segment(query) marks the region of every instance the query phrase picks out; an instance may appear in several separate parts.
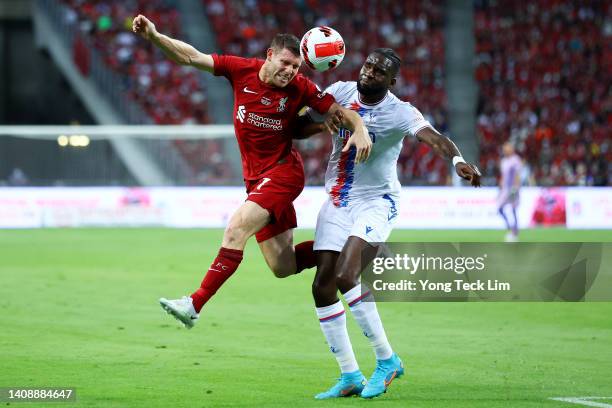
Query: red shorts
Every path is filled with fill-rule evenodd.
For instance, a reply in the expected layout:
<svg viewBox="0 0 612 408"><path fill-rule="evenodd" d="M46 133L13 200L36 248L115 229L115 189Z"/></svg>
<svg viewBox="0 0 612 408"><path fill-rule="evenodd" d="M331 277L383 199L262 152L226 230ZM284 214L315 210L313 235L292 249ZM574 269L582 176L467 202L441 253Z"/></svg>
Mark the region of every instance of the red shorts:
<svg viewBox="0 0 612 408"><path fill-rule="evenodd" d="M297 223L296 214L293 202L303 190L305 181L303 166L301 162L293 161L292 163L282 164L275 167L266 173L261 179L255 180L245 180L246 187L248 195L247 200L256 203L269 212L271 216L271 222L256 233L256 238L257 242L262 242L286 231L297 227Z"/></svg>

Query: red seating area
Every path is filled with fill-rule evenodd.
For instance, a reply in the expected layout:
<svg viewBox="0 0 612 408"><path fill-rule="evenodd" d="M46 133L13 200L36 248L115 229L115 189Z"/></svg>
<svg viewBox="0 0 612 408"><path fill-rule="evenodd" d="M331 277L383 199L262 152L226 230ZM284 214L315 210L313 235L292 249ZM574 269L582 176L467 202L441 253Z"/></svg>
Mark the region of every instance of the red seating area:
<svg viewBox="0 0 612 408"><path fill-rule="evenodd" d="M70 7L65 16L66 23L77 24L81 34L88 38L103 58L107 66L123 76L125 91L131 100L138 104L156 124L210 123L207 111L207 96L196 70L190 67L183 67L168 60L162 53L149 43L142 40L131 32L132 18L138 14L143 14L153 21L159 31L176 38L181 38L179 13L169 2L162 0L133 0L129 1L111 0L83 1L79 0L62 0ZM223 152L222 142L214 140L198 140L196 141L177 141L175 145L186 159L194 171L195 179L186 181L190 184L225 184L232 176L231 168L220 157Z"/></svg>
<svg viewBox="0 0 612 408"><path fill-rule="evenodd" d="M476 78L480 88L478 118L481 157L480 164L488 175L496 174L501 144L511 139L528 164L537 183L543 185L608 185L612 183L612 150L610 132L612 121L612 89L609 84L612 68L612 3L596 0L587 0L578 3L568 0L538 0L524 4L510 0L475 0ZM443 133L447 130L444 82L444 3L439 0L424 2L385 2L372 0L324 2L317 0L202 0L222 53L263 57L273 35L279 32L290 32L299 35L316 25L329 25L338 30L347 42L347 58L337 70L321 74L302 67L303 72L323 87L339 80L356 80L361 65L370 50L383 46L394 48L403 60L401 75L393 93L412 103ZM109 67L124 76L126 92L156 123L208 123L207 95L195 70L179 66L167 60L162 53L130 32L131 18L138 13L148 15L162 32L180 38L180 18L173 2L162 0L61 0L71 8L65 16L66 24L77 24L83 36L90 39ZM400 157L398 172L403 184L449 184L448 165L425 146L409 139ZM177 141L177 146L197 174L194 184L226 183L232 173L223 157L223 143L214 141ZM322 134L298 144L304 158L308 184L320 184L323 180L331 143Z"/></svg>
<svg viewBox="0 0 612 408"><path fill-rule="evenodd" d="M439 1L423 2L383 2L372 0L357 2L350 0L329 1L307 0L298 2L265 0L254 1L218 0L203 0L211 24L222 52L235 55L263 57L274 34L281 32L289 32L300 36L313 26L328 25L340 32L346 43L347 55L339 69L326 73L317 73L303 66L301 71L323 87L339 80L355 80L368 52L378 47L392 47L402 57L403 66L400 77L394 91L399 97L412 103L420 109L441 132L446 131L445 94L443 81L444 61L443 30L443 3ZM400 158L399 172L401 181L406 184L414 183L447 184L448 167L445 162L414 140L408 140ZM308 184L319 184L323 181L331 144L322 136L316 136L310 140L298 144L304 159Z"/></svg>
<svg viewBox="0 0 612 408"><path fill-rule="evenodd" d="M612 69L612 3L593 0L577 2L566 0L541 0L525 3L507 0L477 2L475 10L475 30L477 45L477 64L476 75L480 88L480 101L478 125L480 131L481 165L490 174L495 171L502 143L509 139L519 146L519 151L528 163L538 185L603 185L610 184L612 110L612 91L610 84Z"/></svg>
<svg viewBox="0 0 612 408"><path fill-rule="evenodd" d="M66 15L67 19L77 22L81 33L88 37L111 69L126 76L126 86L129 96L138 103L155 122L161 124L173 124L194 121L205 124L209 121L206 109L206 97L198 78L196 70L172 63L149 43L142 41L131 32L132 18L139 13L148 16L155 24L159 31L174 37L180 37L180 17L176 8L167 6L164 0L137 0L131 1L109 0L86 1L78 0L63 0L76 15Z"/></svg>

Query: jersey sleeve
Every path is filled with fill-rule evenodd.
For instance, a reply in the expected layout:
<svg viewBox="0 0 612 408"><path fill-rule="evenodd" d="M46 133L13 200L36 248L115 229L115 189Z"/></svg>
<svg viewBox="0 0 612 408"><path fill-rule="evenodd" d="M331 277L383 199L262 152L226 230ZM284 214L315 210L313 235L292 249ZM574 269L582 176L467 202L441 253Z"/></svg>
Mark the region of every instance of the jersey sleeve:
<svg viewBox="0 0 612 408"><path fill-rule="evenodd" d="M349 85L350 83L342 81L337 81L326 88L324 92L331 94L334 98L336 102L343 106L347 103L351 93L351 88Z"/></svg>
<svg viewBox="0 0 612 408"><path fill-rule="evenodd" d="M311 80L305 78L305 82L304 105L308 106L321 114L326 114L332 104L336 102L336 101L333 95L325 91L321 91Z"/></svg>
<svg viewBox="0 0 612 408"><path fill-rule="evenodd" d="M324 92L332 95L337 102L339 98L337 97L341 82L338 81L328 86L324 91Z"/></svg>
<svg viewBox="0 0 612 408"><path fill-rule="evenodd" d="M231 80L238 69L242 67L246 64L247 60L246 58L238 57L229 55L225 55L211 54L214 62L214 76L224 76Z"/></svg>
<svg viewBox="0 0 612 408"><path fill-rule="evenodd" d="M339 89L342 82L335 82L327 87L323 92L333 96L336 102L342 104L341 100L339 97ZM324 116L315 111L307 105L303 111L299 113L302 115L307 115L312 121L317 122L323 122Z"/></svg>
<svg viewBox="0 0 612 408"><path fill-rule="evenodd" d="M402 132L406 135L416 136L416 133L423 128L428 127L433 128L429 121L427 121L418 109L407 103L400 105L397 115L396 120Z"/></svg>

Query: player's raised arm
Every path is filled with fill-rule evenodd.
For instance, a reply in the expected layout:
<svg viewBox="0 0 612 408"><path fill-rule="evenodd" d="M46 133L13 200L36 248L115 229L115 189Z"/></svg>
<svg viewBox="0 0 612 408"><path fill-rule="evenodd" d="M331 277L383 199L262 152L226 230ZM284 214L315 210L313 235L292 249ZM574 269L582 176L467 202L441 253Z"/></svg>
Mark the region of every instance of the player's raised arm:
<svg viewBox="0 0 612 408"><path fill-rule="evenodd" d="M448 138L440 134L431 127L425 127L417 132L416 136L418 140L427 144L440 156L452 161L457 174L464 179L470 181L472 186L476 187L480 187L480 178L481 174L476 165L465 162L457 146Z"/></svg>
<svg viewBox="0 0 612 408"><path fill-rule="evenodd" d="M139 34L145 39L150 41L164 52L167 57L181 65L189 65L212 73L214 69L214 61L212 57L199 51L192 46L179 40L173 39L157 31L154 24L149 19L142 15L139 15L134 18L132 28L133 32Z"/></svg>
<svg viewBox="0 0 612 408"><path fill-rule="evenodd" d="M355 146L356 150L355 162L358 163L365 161L369 156L372 146L372 142L367 129L362 119L357 112L347 109L336 103L331 105L326 117L334 117L338 118L337 121L341 121L344 126L354 131L342 150L344 152L349 150L351 146ZM334 130L328 124L329 120L326 120L326 125L330 131Z"/></svg>

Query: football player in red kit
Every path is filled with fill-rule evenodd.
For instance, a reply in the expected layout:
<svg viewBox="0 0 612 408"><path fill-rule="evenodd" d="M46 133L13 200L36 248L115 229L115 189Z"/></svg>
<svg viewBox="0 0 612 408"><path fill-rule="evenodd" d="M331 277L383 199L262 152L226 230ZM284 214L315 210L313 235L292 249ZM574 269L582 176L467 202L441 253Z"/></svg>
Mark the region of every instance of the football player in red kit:
<svg viewBox="0 0 612 408"><path fill-rule="evenodd" d="M298 72L302 61L299 50L299 40L291 34L279 34L275 36L267 52L265 60L232 56L203 54L190 45L157 32L154 24L143 15L138 15L133 22L133 30L162 50L167 57L182 65L189 65L228 79L233 87L234 99L234 128L242 156L243 174L248 195L247 199L229 220L218 255L212 263L199 288L192 294L176 300L160 299L161 306L189 328L193 327L203 306L236 270L242 260L244 247L251 236L255 235L267 264L277 277L286 277L316 264L311 240L293 247L293 230L297 225L293 202L304 188L303 164L299 154L292 146L293 131L296 127L297 111L307 105L322 114L334 114L341 110L347 127L354 130L344 150L355 149L357 162L366 160L371 148L371 141L360 115L337 104L332 96L320 91L313 82Z"/></svg>

